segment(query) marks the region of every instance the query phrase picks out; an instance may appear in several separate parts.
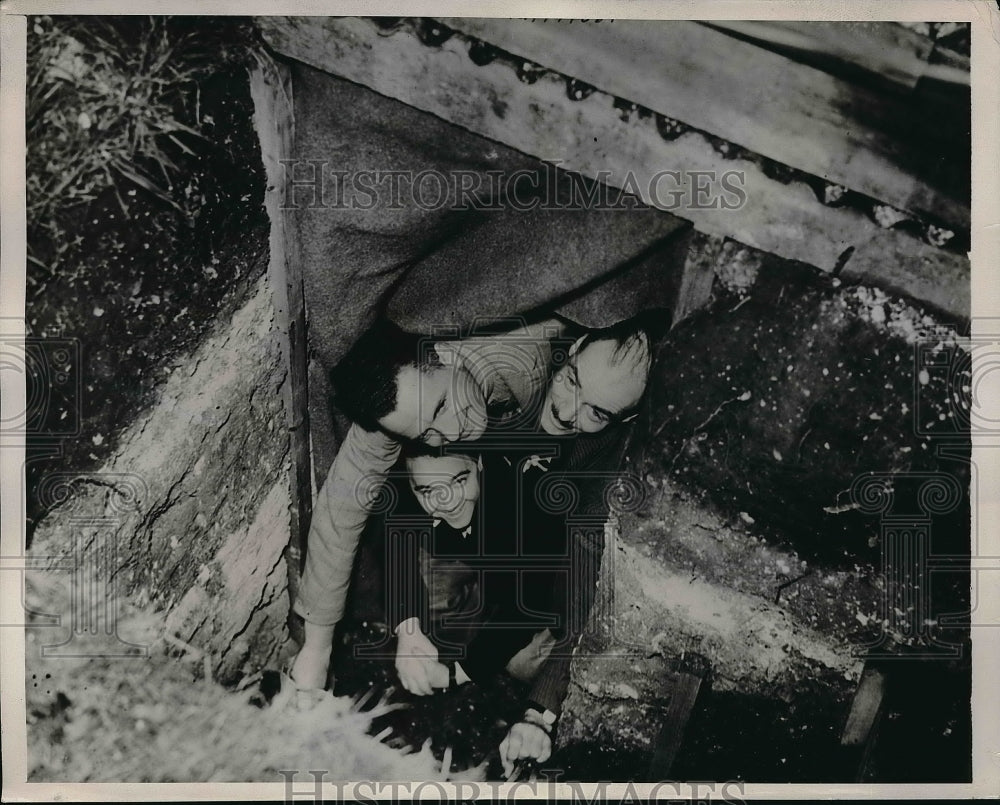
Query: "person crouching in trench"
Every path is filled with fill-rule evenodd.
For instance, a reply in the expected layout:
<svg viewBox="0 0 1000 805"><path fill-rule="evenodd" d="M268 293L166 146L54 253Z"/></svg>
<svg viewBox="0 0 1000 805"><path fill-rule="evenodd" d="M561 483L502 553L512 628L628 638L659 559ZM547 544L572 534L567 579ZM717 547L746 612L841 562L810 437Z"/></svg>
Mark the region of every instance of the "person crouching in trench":
<svg viewBox="0 0 1000 805"><path fill-rule="evenodd" d="M514 677L528 682L545 659L537 653L520 655L540 630L539 619L523 611L517 599L517 547L512 483L515 479L513 466L498 456L488 456L489 470L484 469L484 457L465 446L452 446L441 449L409 444L404 450L405 476L393 476L398 502L395 513L407 527L390 530L387 560L388 615L398 639L395 663L402 687L415 695L429 695L437 689L471 681L485 682L505 669ZM426 528L414 528L414 502L426 519ZM532 586L547 586L536 579Z"/></svg>

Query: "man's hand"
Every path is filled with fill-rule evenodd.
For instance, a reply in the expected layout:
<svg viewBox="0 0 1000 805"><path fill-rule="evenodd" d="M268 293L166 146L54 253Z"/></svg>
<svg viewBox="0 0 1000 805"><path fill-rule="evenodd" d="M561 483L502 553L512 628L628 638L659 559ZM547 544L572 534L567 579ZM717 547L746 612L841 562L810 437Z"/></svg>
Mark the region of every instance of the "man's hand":
<svg viewBox="0 0 1000 805"><path fill-rule="evenodd" d="M333 626L319 626L305 621L305 639L302 647L294 661L290 672L293 681L299 689L322 689L326 687L333 640Z"/></svg>
<svg viewBox="0 0 1000 805"><path fill-rule="evenodd" d="M523 721L513 725L505 738L501 743L499 751L505 777L509 777L513 771L514 765L518 760L530 758L540 763L548 760L551 755L551 737L545 729L537 724Z"/></svg>
<svg viewBox="0 0 1000 805"><path fill-rule="evenodd" d="M288 673L282 675L281 688L274 700L275 705L281 701L299 711L304 712L314 709L327 698L332 696L332 692L316 687L307 688L300 687Z"/></svg>
<svg viewBox="0 0 1000 805"><path fill-rule="evenodd" d="M398 639L395 665L402 685L408 692L418 695L431 695L435 688L446 688L450 685L448 668L438 661L438 650L422 631L417 618L410 618L400 624L397 630Z"/></svg>

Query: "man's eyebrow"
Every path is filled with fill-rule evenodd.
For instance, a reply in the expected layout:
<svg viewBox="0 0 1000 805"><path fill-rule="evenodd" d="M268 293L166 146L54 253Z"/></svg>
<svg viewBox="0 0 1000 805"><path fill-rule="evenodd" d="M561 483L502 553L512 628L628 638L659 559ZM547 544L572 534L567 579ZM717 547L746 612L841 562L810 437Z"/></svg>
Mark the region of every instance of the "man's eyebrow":
<svg viewBox="0 0 1000 805"><path fill-rule="evenodd" d="M428 491L434 489L434 484L414 484L413 487L416 491ZM458 480L464 476L470 475L471 471L469 470L461 470L449 479L452 482Z"/></svg>
<svg viewBox="0 0 1000 805"><path fill-rule="evenodd" d="M443 408L447 400L447 393L445 393L439 401L434 410L432 416L432 420L436 418Z"/></svg>
<svg viewBox="0 0 1000 805"><path fill-rule="evenodd" d="M613 414L607 410L595 405L589 406L596 412L604 417L608 419L612 419L618 416L621 416L621 414Z"/></svg>

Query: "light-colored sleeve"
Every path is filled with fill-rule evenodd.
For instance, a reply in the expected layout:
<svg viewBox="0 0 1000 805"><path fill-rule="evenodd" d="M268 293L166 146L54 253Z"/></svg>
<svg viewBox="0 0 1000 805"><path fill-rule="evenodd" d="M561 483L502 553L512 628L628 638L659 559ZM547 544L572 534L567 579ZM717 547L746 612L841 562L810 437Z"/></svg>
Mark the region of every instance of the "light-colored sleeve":
<svg viewBox="0 0 1000 805"><path fill-rule="evenodd" d="M370 432L355 424L350 428L316 500L307 540L305 565L293 609L307 621L319 625L335 625L343 615L356 551L368 517L383 482L400 454L400 444L380 431Z"/></svg>
<svg viewBox="0 0 1000 805"><path fill-rule="evenodd" d="M488 403L505 402L504 395L511 396L523 411L536 411L547 387L552 355L551 340L562 335L564 325L557 320L551 319L539 323L523 326L498 335L474 338L464 343L462 359L467 367L488 393Z"/></svg>

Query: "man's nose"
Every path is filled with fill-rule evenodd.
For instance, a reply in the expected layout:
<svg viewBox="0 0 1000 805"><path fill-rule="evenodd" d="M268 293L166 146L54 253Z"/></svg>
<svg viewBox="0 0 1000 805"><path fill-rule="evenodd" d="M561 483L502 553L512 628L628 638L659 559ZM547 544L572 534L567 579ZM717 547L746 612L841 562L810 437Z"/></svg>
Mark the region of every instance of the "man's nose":
<svg viewBox="0 0 1000 805"><path fill-rule="evenodd" d="M479 433L485 430L487 426L487 413L485 409L473 404L471 404L464 412L464 425L461 429L466 433Z"/></svg>
<svg viewBox="0 0 1000 805"><path fill-rule="evenodd" d="M439 447L446 441L451 441L442 433L435 429L430 429L425 433L424 442L431 447Z"/></svg>
<svg viewBox="0 0 1000 805"><path fill-rule="evenodd" d="M443 441L450 443L461 439L461 424L460 415L456 413L440 423L439 430Z"/></svg>
<svg viewBox="0 0 1000 805"><path fill-rule="evenodd" d="M571 428L577 428L578 410L573 408L567 409L556 408L556 414L562 425Z"/></svg>

